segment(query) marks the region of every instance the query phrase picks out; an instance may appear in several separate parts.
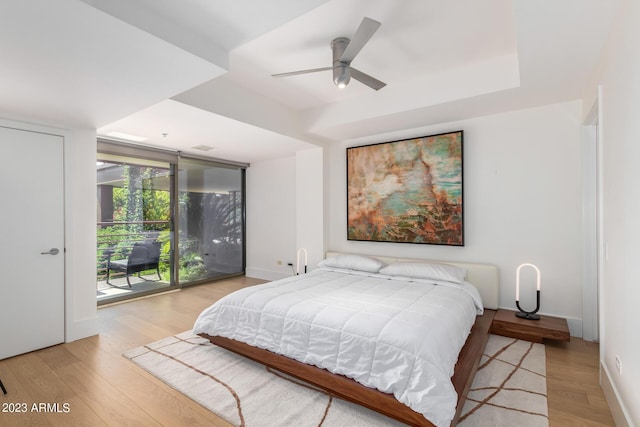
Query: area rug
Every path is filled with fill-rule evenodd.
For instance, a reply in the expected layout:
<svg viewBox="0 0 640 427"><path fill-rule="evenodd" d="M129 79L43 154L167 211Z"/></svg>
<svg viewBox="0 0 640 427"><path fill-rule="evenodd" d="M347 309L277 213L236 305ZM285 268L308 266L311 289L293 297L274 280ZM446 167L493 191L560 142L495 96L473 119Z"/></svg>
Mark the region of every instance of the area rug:
<svg viewBox="0 0 640 427"><path fill-rule="evenodd" d="M507 426L530 427L545 427L549 426L546 390L546 362L544 345L495 335L491 334L462 412L458 427L482 427Z"/></svg>
<svg viewBox="0 0 640 427"><path fill-rule="evenodd" d="M188 331L126 352L123 356L235 426L253 427L298 426L323 427L346 426L352 427L399 426L403 424L363 407L342 400L262 365L211 344L206 340ZM464 411L461 426L548 426L547 415L544 346L492 335Z"/></svg>

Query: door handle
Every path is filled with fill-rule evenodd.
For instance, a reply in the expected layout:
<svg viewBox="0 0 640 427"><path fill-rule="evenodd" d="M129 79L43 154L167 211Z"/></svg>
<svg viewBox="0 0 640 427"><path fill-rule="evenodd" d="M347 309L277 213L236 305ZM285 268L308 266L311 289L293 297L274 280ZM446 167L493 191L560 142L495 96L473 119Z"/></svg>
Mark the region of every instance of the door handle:
<svg viewBox="0 0 640 427"><path fill-rule="evenodd" d="M59 253L59 249L57 248L53 248L46 252L41 252L41 255L57 255Z"/></svg>

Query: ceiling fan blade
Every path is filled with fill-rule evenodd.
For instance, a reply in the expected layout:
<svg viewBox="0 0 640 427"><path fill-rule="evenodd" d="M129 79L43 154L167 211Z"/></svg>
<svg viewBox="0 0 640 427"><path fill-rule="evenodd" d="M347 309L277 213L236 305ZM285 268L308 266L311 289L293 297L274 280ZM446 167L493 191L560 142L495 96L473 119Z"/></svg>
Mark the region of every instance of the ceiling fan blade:
<svg viewBox="0 0 640 427"><path fill-rule="evenodd" d="M365 16L353 37L340 58L340 62L348 64L352 61L381 25L381 23Z"/></svg>
<svg viewBox="0 0 640 427"><path fill-rule="evenodd" d="M298 75L312 73L316 72L332 70L334 68L332 67L322 67L324 68L319 68L303 70L283 73L273 74L272 77L282 77Z"/></svg>
<svg viewBox="0 0 640 427"><path fill-rule="evenodd" d="M376 91L381 89L386 86L386 83L380 81L371 76L360 71L350 66L351 77L370 87Z"/></svg>

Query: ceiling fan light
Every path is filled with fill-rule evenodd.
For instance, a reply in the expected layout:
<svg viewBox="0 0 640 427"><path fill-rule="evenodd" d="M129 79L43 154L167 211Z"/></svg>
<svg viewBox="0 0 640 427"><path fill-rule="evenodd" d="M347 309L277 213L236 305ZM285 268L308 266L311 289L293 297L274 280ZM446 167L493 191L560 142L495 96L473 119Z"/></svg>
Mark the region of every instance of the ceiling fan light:
<svg viewBox="0 0 640 427"><path fill-rule="evenodd" d="M333 70L334 83L337 87L341 89L346 87L349 82L351 77L350 72L348 66L336 66Z"/></svg>

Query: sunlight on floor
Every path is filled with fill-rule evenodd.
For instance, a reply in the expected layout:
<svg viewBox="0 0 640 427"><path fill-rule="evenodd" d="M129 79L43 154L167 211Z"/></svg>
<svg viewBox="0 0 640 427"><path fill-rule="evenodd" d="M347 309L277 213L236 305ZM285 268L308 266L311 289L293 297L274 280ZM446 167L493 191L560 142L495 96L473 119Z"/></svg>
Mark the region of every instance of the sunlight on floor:
<svg viewBox="0 0 640 427"><path fill-rule="evenodd" d="M130 277L132 287L130 289L127 284L126 278L122 277L122 278L111 279L110 281L113 286L108 285L104 280L97 283L97 302L104 302L113 298L121 298L125 296L129 296L132 297L138 294L147 292L153 290L166 289L170 288L170 284L167 282L157 280L157 275L155 274L143 275L139 278L135 275Z"/></svg>

